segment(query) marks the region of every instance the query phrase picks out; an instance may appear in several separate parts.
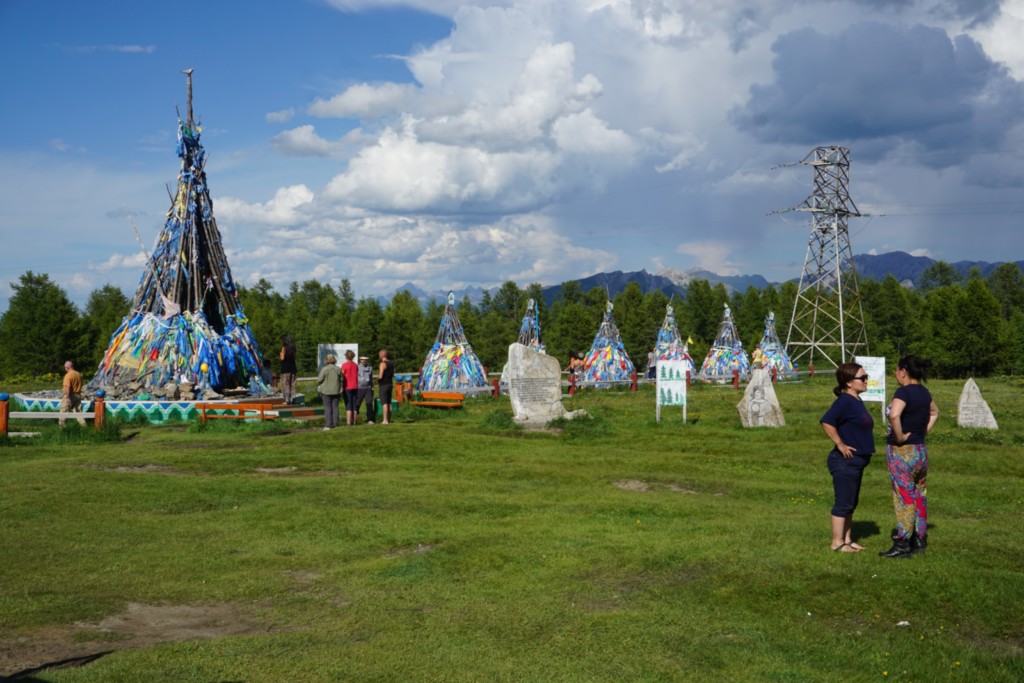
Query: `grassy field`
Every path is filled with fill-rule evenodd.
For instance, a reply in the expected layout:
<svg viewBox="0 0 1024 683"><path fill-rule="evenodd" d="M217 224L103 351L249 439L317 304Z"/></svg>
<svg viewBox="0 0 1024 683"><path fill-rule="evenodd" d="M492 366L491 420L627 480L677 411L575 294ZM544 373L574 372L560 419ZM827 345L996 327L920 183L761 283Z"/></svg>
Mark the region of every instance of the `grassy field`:
<svg viewBox="0 0 1024 683"><path fill-rule="evenodd" d="M735 408L740 392L718 386L693 386L686 426L675 411L654 422L654 392L583 392L565 406L585 409L594 417L547 433L526 433L512 426L507 399L475 399L461 412L400 411L397 423L335 430L280 424L123 426L110 442L94 441L88 431L0 445L0 677L64 659L97 656L89 664L34 673L34 680L57 681L1019 681L1024 679L1024 524L1024 381L986 378L978 382L1001 425L997 433L956 428L956 401L963 382L929 383L943 414L930 440L929 550L907 562L879 558L895 522L883 451L868 468L853 531L868 551L842 555L829 550L830 479L824 465L829 443L816 422L832 400L828 376L776 388L788 422L784 429L744 430Z"/></svg>

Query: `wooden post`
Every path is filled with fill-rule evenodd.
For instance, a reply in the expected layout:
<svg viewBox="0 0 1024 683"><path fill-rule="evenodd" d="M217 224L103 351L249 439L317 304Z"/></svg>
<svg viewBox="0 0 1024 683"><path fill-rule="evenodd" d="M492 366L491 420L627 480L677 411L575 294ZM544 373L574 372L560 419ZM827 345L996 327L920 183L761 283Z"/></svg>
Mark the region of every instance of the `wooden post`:
<svg viewBox="0 0 1024 683"><path fill-rule="evenodd" d="M809 363L809 376L813 378L815 372L813 363Z"/></svg>
<svg viewBox="0 0 1024 683"><path fill-rule="evenodd" d="M0 393L0 435L5 437L8 435L9 413L9 396L5 393Z"/></svg>
<svg viewBox="0 0 1024 683"><path fill-rule="evenodd" d="M689 389L691 385L691 374L689 370L687 370L686 373L686 388Z"/></svg>
<svg viewBox="0 0 1024 683"><path fill-rule="evenodd" d="M631 391L636 394L637 388L637 374L635 370L631 374Z"/></svg>
<svg viewBox="0 0 1024 683"><path fill-rule="evenodd" d="M496 378L492 380L493 393L492 396L496 398L500 396L500 380Z"/></svg>
<svg viewBox="0 0 1024 683"><path fill-rule="evenodd" d="M569 374L569 391L568 389L569 396L574 396L576 391L576 378L575 373L571 372Z"/></svg>
<svg viewBox="0 0 1024 683"><path fill-rule="evenodd" d="M776 383L778 375L778 368L774 366L771 369L771 379L772 383Z"/></svg>
<svg viewBox="0 0 1024 683"><path fill-rule="evenodd" d="M94 421L94 427L96 431L103 431L105 424L105 401L103 396L96 396L93 403Z"/></svg>
<svg viewBox="0 0 1024 683"><path fill-rule="evenodd" d="M739 374L740 374L738 369L733 369L733 388L739 389Z"/></svg>

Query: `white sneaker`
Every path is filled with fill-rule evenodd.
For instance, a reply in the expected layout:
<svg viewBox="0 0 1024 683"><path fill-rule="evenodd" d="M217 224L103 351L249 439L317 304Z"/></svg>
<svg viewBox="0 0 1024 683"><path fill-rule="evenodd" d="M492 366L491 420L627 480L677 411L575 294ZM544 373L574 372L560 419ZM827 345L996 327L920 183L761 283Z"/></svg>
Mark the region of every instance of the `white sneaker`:
<svg viewBox="0 0 1024 683"><path fill-rule="evenodd" d="M330 429L329 427L325 427L321 430L324 431L330 431Z"/></svg>
<svg viewBox="0 0 1024 683"><path fill-rule="evenodd" d="M368 421L367 423L368 425L372 425L376 423L373 421Z"/></svg>

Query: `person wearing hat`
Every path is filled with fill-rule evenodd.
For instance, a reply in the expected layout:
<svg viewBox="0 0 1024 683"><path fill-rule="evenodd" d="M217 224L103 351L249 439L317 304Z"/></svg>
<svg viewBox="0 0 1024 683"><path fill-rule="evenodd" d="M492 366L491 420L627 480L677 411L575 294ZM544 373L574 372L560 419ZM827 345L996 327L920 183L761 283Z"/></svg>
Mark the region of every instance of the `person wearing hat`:
<svg viewBox="0 0 1024 683"><path fill-rule="evenodd" d="M358 372L358 387L355 408L357 418L361 406L366 403L367 424L374 424L375 412L373 388L373 369L368 363L369 357L364 355L359 357Z"/></svg>

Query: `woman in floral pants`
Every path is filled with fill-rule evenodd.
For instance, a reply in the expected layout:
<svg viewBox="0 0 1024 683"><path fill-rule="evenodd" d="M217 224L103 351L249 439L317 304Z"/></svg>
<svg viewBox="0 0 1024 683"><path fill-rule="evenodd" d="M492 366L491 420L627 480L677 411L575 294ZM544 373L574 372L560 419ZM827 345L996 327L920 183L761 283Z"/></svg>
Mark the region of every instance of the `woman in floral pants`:
<svg viewBox="0 0 1024 683"><path fill-rule="evenodd" d="M897 362L896 377L899 386L888 409L889 429L887 435L887 462L892 484L894 506L897 524L892 547L879 555L891 558L908 558L914 553L924 551L927 543L927 520L926 481L929 461L924 439L934 426L938 416L938 409L929 392L923 385L931 362L909 354Z"/></svg>

